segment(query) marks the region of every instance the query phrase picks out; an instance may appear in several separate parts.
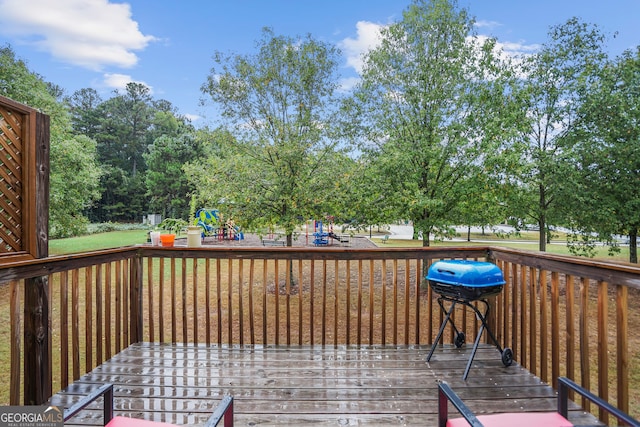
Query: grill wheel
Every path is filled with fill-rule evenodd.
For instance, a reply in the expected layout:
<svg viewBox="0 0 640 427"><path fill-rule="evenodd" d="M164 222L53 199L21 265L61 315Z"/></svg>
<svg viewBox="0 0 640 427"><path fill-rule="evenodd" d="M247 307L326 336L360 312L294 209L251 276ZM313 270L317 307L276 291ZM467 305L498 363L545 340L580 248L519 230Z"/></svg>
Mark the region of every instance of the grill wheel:
<svg viewBox="0 0 640 427"><path fill-rule="evenodd" d="M507 347L503 349L502 354L502 362L505 366L509 366L512 364L513 360L513 353L511 349Z"/></svg>

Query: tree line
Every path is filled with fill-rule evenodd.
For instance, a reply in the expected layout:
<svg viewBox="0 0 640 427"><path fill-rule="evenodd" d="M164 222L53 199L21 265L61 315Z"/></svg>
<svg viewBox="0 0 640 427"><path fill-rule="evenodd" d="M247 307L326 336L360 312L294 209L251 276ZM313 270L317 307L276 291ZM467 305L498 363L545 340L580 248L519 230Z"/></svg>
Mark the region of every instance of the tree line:
<svg viewBox="0 0 640 427"><path fill-rule="evenodd" d="M31 71L7 45L0 52L0 94L42 109L52 117L52 183L51 224L53 237L81 232L89 221L139 221L146 212L187 219L192 205L218 208L248 230L283 229L290 245L296 228L307 219L330 216L359 228L402 219L411 221L424 246L451 233L452 225L486 226L508 221L519 227L534 223L540 230L539 250L544 250L555 225L569 229L568 244L576 254L591 255L598 240L616 250L619 236L629 238L631 262L636 262L640 208L640 47L610 59L606 52L607 36L595 25L573 18L549 29L547 40L536 52L506 56L497 40L476 35L473 17L454 0L412 0L399 21L381 29L381 43L364 55L360 81L349 91L340 87L340 51L333 45L308 36L283 36L266 27L252 54L214 52L212 68L201 89L221 117L220 127L197 129L166 100L155 100L146 86L133 83L104 101L94 89L82 89L69 96Z"/></svg>

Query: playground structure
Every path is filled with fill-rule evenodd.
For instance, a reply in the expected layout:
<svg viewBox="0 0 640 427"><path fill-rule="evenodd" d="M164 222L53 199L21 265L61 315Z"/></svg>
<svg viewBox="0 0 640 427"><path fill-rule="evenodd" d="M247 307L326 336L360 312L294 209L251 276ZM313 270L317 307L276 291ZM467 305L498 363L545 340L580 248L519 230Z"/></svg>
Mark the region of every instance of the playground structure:
<svg viewBox="0 0 640 427"><path fill-rule="evenodd" d="M308 245L309 233L309 223L312 222L314 231L312 234L314 238L312 242L314 246L329 246L333 240L335 240L342 244L343 243L350 244L352 238L347 234L334 234L332 217L327 217L330 219L329 223L326 227L326 231L325 231L323 222L314 220L307 223L307 243Z"/></svg>
<svg viewBox="0 0 640 427"><path fill-rule="evenodd" d="M206 236L211 236L218 240L244 240L244 234L231 218L224 221L223 216L217 209L199 209L194 216L198 220L196 225L202 228L202 239Z"/></svg>

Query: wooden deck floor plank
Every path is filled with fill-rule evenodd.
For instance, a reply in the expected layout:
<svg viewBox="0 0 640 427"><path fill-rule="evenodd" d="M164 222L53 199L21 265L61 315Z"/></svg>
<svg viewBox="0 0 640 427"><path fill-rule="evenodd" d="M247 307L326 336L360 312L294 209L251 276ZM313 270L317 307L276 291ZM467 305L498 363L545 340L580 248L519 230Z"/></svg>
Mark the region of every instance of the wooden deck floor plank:
<svg viewBox="0 0 640 427"><path fill-rule="evenodd" d="M186 425L196 424L205 420L220 399L226 395L234 395L235 425L298 425L312 423L323 425L435 425L437 408L437 381L446 380L471 407L479 412L531 411L555 411L556 397L552 389L518 365L503 367L495 347L483 346L479 349L467 382L462 377L469 353L467 348L439 347L430 363L425 361L429 348L406 346L376 348L330 347L241 347L172 345L143 343L131 346L77 381L51 399L51 403L67 407L96 386L109 381L114 384L116 414ZM83 425L98 425L101 412L95 408L82 413L79 423Z"/></svg>

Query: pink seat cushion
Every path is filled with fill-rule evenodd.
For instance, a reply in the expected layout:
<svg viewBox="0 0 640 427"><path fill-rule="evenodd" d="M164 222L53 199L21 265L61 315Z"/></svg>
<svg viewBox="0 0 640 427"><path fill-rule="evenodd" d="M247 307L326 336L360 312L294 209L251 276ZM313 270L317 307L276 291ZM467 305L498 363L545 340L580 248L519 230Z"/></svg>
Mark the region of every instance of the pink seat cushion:
<svg viewBox="0 0 640 427"><path fill-rule="evenodd" d="M485 415L478 416L479 421L486 427L571 427L574 425L555 411L550 413L508 413ZM455 418L447 421L446 427L469 427L469 423L463 418Z"/></svg>
<svg viewBox="0 0 640 427"><path fill-rule="evenodd" d="M110 427L176 427L176 425L167 423L150 421L141 419L133 418L128 417L116 416L105 426Z"/></svg>

